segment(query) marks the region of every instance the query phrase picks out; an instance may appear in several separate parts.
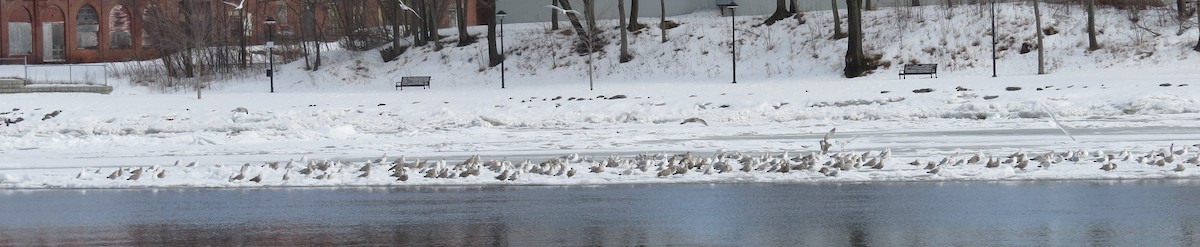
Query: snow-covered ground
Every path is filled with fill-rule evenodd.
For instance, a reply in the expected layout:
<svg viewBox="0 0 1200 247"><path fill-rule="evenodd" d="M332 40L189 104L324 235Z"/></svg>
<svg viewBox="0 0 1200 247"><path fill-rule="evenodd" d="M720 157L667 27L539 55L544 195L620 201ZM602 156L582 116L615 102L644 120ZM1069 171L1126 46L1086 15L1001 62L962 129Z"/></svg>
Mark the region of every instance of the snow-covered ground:
<svg viewBox="0 0 1200 247"><path fill-rule="evenodd" d="M499 89L498 68L479 69L483 44L433 51L413 48L396 62L382 63L375 52L329 51L322 71L304 72L302 61L283 65L273 94L266 93L267 78L249 76L215 83L200 101L190 92L161 93L114 79L114 95L68 94L0 95L3 118L26 120L0 129L0 188L207 186L298 186L444 184L554 184L982 180L1200 178L1200 168L1194 162L1200 142L1199 53L1188 50L1197 35L1191 24L1177 37L1178 27L1146 17L1140 22L1163 36L1137 40L1144 30L1129 27L1126 11L1102 10L1103 50L1085 52L1079 11L1047 5L1047 22L1060 32L1047 38L1051 75L1035 75L1036 53L1019 54L1016 47L1033 36L1021 14L1031 6L1004 4L1000 9L1001 42L1000 77L991 78L990 51L986 29L972 5L953 11L932 7L867 12L869 49L895 65L911 60L943 64L939 78L896 79L896 65L864 78L839 78L844 41L829 41L829 13L809 13L807 25L788 21L769 27L751 27L763 17L739 17L739 84L729 84L727 20L706 12L673 19L684 24L670 32L671 41L660 45L657 28L633 36L634 63L617 64L614 45L597 62L596 90L588 91L584 56L572 55L563 43L572 37L545 32L545 24L506 25L510 55L507 89ZM395 78L410 75L433 75L432 89L392 89ZM896 31L895 10L921 17L903 32ZM403 155L407 180L399 181L389 169ZM828 153L821 154L819 143L833 127ZM461 178L425 178L431 169L434 176L469 174ZM517 179L497 180L502 173L518 173ZM475 154L480 162L456 166ZM130 181L131 171L141 169L144 175ZM997 160L1000 167L986 168L988 158ZM702 118L706 124L684 122L688 118ZM1117 167L1109 172L1099 169L1109 162ZM676 157L690 153L690 163ZM386 163L369 162L386 155ZM1026 158L1003 162L1016 154ZM978 155L982 162L965 162ZM1112 161L1095 162L1112 154Z"/></svg>

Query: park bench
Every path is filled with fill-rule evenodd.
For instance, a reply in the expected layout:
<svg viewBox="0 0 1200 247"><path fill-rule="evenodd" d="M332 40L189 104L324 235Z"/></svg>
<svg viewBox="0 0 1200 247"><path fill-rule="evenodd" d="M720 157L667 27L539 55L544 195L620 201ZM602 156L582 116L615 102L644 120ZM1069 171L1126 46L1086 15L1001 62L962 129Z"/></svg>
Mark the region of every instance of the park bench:
<svg viewBox="0 0 1200 247"><path fill-rule="evenodd" d="M431 76L407 76L402 78L400 82L396 82L395 86L397 90L402 90L402 87L421 87L424 89L430 88L430 82Z"/></svg>
<svg viewBox="0 0 1200 247"><path fill-rule="evenodd" d="M905 64L902 71L900 71L899 76L904 80L906 75L922 75L926 74L931 75L931 78L937 78L937 64Z"/></svg>

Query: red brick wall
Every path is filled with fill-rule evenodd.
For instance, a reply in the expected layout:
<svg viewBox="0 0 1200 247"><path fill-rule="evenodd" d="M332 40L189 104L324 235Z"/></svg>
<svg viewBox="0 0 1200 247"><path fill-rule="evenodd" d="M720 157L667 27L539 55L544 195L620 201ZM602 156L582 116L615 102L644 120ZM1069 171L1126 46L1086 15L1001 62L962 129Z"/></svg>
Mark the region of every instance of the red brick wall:
<svg viewBox="0 0 1200 247"><path fill-rule="evenodd" d="M178 0L0 0L0 53L0 57L19 58L24 55L9 55L8 22L23 19L12 14L15 9L21 8L28 9L32 18L33 52L28 56L30 63L85 63L152 59L158 57L157 50L143 46L142 41L143 30L142 15L145 8L151 4L155 4L164 9L171 9L178 4ZM98 46L94 49L79 49L76 20L80 10L86 5L93 7L97 12L99 27L97 34ZM111 11L120 4L130 2L132 6L124 6L130 16L129 30L132 40L132 46L128 48L111 48L110 31ZM246 1L244 9L253 15L251 44L263 44L266 28L263 20L267 16L274 16L280 13L274 1L261 1ZM47 62L43 41L50 35L43 33L42 24L51 22L64 22L65 61L57 62ZM284 0L286 3L288 20L277 24L276 31L291 30L302 20L299 10L301 7L300 0ZM325 24L325 6L319 6L316 19L320 26ZM367 9L367 13L374 13L378 10L377 1L368 1L372 6ZM375 21L375 13L368 20Z"/></svg>

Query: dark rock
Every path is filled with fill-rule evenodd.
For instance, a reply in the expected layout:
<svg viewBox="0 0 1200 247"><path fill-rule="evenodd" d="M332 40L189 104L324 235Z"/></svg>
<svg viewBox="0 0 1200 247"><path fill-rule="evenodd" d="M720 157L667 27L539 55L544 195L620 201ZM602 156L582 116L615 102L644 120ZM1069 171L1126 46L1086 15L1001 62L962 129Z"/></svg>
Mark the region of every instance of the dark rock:
<svg viewBox="0 0 1200 247"><path fill-rule="evenodd" d="M988 100L990 100L998 98L1000 96L994 95L987 95L989 96L984 96L983 99Z"/></svg>
<svg viewBox="0 0 1200 247"><path fill-rule="evenodd" d="M626 99L627 97L626 95L622 95L618 94L619 95L614 95L608 98L608 99L612 100L619 99Z"/></svg>
<svg viewBox="0 0 1200 247"><path fill-rule="evenodd" d="M884 94L890 93L890 91L882 91L879 93Z"/></svg>
<svg viewBox="0 0 1200 247"><path fill-rule="evenodd" d="M1006 87L1005 90L1008 91L1018 91L1022 89L1021 87Z"/></svg>
<svg viewBox="0 0 1200 247"><path fill-rule="evenodd" d="M934 91L934 89L930 88L921 88L923 89L919 89L913 90L913 93L929 93Z"/></svg>
<svg viewBox="0 0 1200 247"><path fill-rule="evenodd" d="M1169 87L1173 85L1169 83L1161 83L1163 84L1159 84L1159 86L1164 87Z"/></svg>

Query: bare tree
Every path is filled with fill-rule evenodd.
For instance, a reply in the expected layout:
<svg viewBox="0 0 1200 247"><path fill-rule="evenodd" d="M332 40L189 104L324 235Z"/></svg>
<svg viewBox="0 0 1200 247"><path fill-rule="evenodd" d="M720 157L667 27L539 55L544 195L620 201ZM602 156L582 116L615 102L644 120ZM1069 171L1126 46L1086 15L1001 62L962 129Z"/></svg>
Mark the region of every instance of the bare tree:
<svg viewBox="0 0 1200 247"><path fill-rule="evenodd" d="M623 0L617 0L618 4L619 20L621 26L619 27L620 31L620 55L619 59L620 63L625 63L629 61L633 58L628 49L628 41L627 37L630 27L626 27L627 23L625 17L625 6Z"/></svg>
<svg viewBox="0 0 1200 247"><path fill-rule="evenodd" d="M333 11L337 14L334 20L326 19L326 22L332 21L336 21L343 32L343 38L339 40L339 45L346 49L354 51L363 51L375 48L387 42L387 35L370 26L371 22L368 18L375 15L367 13L368 5L368 1L330 1L326 4L328 7L327 11Z"/></svg>
<svg viewBox="0 0 1200 247"><path fill-rule="evenodd" d="M1180 20L1186 20L1188 16L1187 15L1188 13L1186 5L1185 0L1176 0L1177 9L1178 13L1178 17L1176 17Z"/></svg>
<svg viewBox="0 0 1200 247"><path fill-rule="evenodd" d="M237 10L238 14L238 24L236 30L236 34L238 38L239 56L239 64L240 68L244 69L248 67L249 59L248 61L249 54L247 46L248 46L248 42L246 33L247 31L248 21L246 20L247 16L245 9L240 9L242 10Z"/></svg>
<svg viewBox="0 0 1200 247"><path fill-rule="evenodd" d="M467 0L456 0L456 8L457 12L456 16L456 20L458 31L458 42L457 46L461 47L469 45L476 42L476 38L470 35L467 31L467 13L466 8L467 4ZM557 29L557 20L555 20L555 29ZM557 16L554 17L557 19Z"/></svg>
<svg viewBox="0 0 1200 247"><path fill-rule="evenodd" d="M400 30L401 23L399 15L401 14L401 10L399 6L400 2L397 1L384 0L380 2L386 2L385 6L387 6L385 14L391 18L386 18L390 27L392 40L392 53L397 53L401 47L402 36ZM391 60L390 56L385 56L384 60ZM394 56L399 54L390 54Z"/></svg>
<svg viewBox="0 0 1200 247"><path fill-rule="evenodd" d="M488 20L487 27L488 25L488 35L487 33L489 56L489 67L493 67L499 65L502 61L504 59L503 55L498 52L497 41L497 35L496 24L497 20L496 16L495 11L489 11L489 13L486 13ZM491 4L490 8L486 9L494 9L494 2L490 1L486 4Z"/></svg>
<svg viewBox="0 0 1200 247"><path fill-rule="evenodd" d="M864 37L862 29L862 10L861 8L862 0L846 0L847 5L848 27L849 31L847 44L846 65L844 72L845 77L850 78L858 77L864 75L869 68L863 49L863 41Z"/></svg>
<svg viewBox="0 0 1200 247"><path fill-rule="evenodd" d="M778 21L782 20L791 16L792 13L787 8L786 0L776 0L776 8L775 12L764 21L764 24L768 25L772 25Z"/></svg>
<svg viewBox="0 0 1200 247"><path fill-rule="evenodd" d="M1038 74L1046 74L1045 70L1044 49L1044 44L1043 42L1044 36L1042 28L1042 23L1040 15L1040 0L1033 0L1035 16L1035 26L1037 35L1038 63Z"/></svg>
<svg viewBox="0 0 1200 247"><path fill-rule="evenodd" d="M319 26L317 19L318 9L325 4L318 0L304 0L303 5L302 23L306 26L301 28L302 33L306 33L301 39L301 46L305 53L306 69L313 71L319 70L322 64L321 53L321 42L324 41L324 32L320 31L326 29ZM334 9L326 9L327 12L336 13ZM309 48L313 49L312 53L308 52ZM333 21L326 19L327 23Z"/></svg>
<svg viewBox="0 0 1200 247"><path fill-rule="evenodd" d="M668 37L668 29L666 20L665 1L667 0L660 0L660 26L659 24L662 34L662 43L666 43L668 40L667 35ZM1200 47L1200 45L1197 46Z"/></svg>
<svg viewBox="0 0 1200 247"><path fill-rule="evenodd" d="M841 24L841 19L839 15L838 5L837 4L837 0L831 0L832 6L833 15L834 23L834 32L833 39L839 39L844 38L848 35L842 31Z"/></svg>
<svg viewBox="0 0 1200 247"><path fill-rule="evenodd" d="M628 31L633 32L641 29L646 27L646 26L638 22L640 2L639 0L631 0L631 7L628 25L626 26Z"/></svg>
<svg viewBox="0 0 1200 247"><path fill-rule="evenodd" d="M177 78L189 78L190 85L196 91L198 99L202 98L202 90L206 88L208 75L216 73L229 73L240 67L240 56L236 38L232 34L241 29L238 15L231 15L231 9L223 4L197 0L184 0L175 5L154 6L148 7L142 23L150 23L143 28L151 40L152 47L160 53L168 77ZM168 81L167 88L176 85Z"/></svg>
<svg viewBox="0 0 1200 247"><path fill-rule="evenodd" d="M804 20L804 12L801 8L798 3L799 0L791 0L790 2L791 8L790 10L794 16L794 17L798 22L798 24L803 24L807 21Z"/></svg>
<svg viewBox="0 0 1200 247"><path fill-rule="evenodd" d="M920 0L911 0L911 6L919 6L921 5Z"/></svg>
<svg viewBox="0 0 1200 247"><path fill-rule="evenodd" d="M1096 38L1095 21L1095 0L1087 0L1087 15L1088 13L1087 28L1089 41L1089 45L1088 50L1092 51L1100 49L1101 47L1098 43Z"/></svg>
<svg viewBox="0 0 1200 247"><path fill-rule="evenodd" d="M572 13L565 14L569 20L576 33L585 34L580 36L582 41L585 38L581 38L586 36L586 32L587 33L578 17ZM560 7L565 10L573 10L572 6L568 0L558 0Z"/></svg>
<svg viewBox="0 0 1200 247"><path fill-rule="evenodd" d="M589 36L599 31L596 20L595 3L596 0L583 0L585 7L585 14L587 19L589 31Z"/></svg>
<svg viewBox="0 0 1200 247"><path fill-rule="evenodd" d="M443 22L446 15L442 14L448 11L450 1L425 1L423 12L426 14L422 15L425 22L425 28L426 34L434 44L435 50L442 50L441 36L438 33L439 25Z"/></svg>
<svg viewBox="0 0 1200 247"><path fill-rule="evenodd" d="M558 30L559 28L559 24L558 11L552 9L548 11L552 12L551 13L551 26L552 24L551 30ZM550 0L551 4L551 5L558 6L557 0Z"/></svg>

